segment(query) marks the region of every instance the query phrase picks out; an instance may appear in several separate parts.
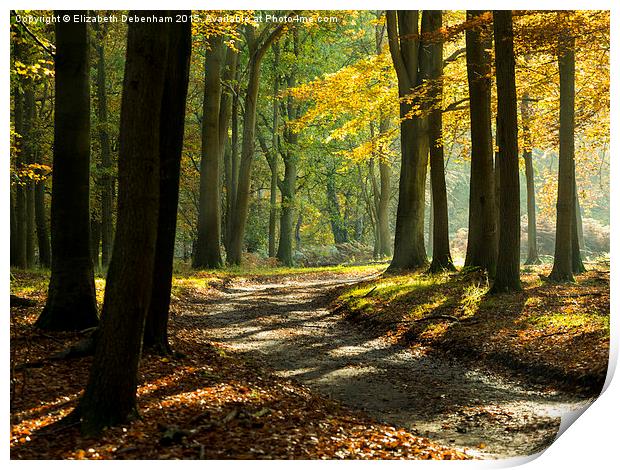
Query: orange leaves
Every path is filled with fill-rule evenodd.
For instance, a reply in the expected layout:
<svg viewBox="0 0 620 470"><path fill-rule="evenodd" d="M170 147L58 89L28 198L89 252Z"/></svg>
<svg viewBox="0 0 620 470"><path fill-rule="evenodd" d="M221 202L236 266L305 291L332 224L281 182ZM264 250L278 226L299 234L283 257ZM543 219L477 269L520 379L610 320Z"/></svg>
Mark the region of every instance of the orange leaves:
<svg viewBox="0 0 620 470"><path fill-rule="evenodd" d="M50 166L36 163L32 164L22 164L14 173L14 178L13 183L23 185L29 182L38 182L45 181L51 173L52 170Z"/></svg>

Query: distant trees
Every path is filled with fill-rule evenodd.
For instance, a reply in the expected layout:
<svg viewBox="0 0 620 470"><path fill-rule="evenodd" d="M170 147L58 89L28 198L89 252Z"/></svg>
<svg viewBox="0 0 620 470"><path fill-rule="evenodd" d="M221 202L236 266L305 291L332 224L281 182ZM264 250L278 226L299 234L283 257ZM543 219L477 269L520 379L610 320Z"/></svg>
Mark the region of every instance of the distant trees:
<svg viewBox="0 0 620 470"><path fill-rule="evenodd" d="M107 32L107 24L93 23L95 34L94 48L96 52L96 114L98 122L97 130L99 139L101 174L99 182L101 197L101 264L105 269L109 264L112 250L113 230L113 201L114 185L112 173L112 155L107 94L107 83L105 49L105 40Z"/></svg>
<svg viewBox="0 0 620 470"><path fill-rule="evenodd" d="M522 155L525 169L526 185L527 213L527 219L528 223L527 232L527 239L528 253L525 262L526 265L535 265L541 263L538 253L536 219L536 199L534 183L534 168L532 158L532 144L529 126L531 107L530 99L527 93L521 98L521 114L523 134L523 145Z"/></svg>
<svg viewBox="0 0 620 470"><path fill-rule="evenodd" d="M51 274L46 304L35 324L39 328L53 330L81 330L98 325L95 292L93 266L90 250L89 200L90 142L89 138L90 124L89 47L86 23L69 21L56 23L55 92L53 176L51 211L51 239L52 259Z"/></svg>
<svg viewBox="0 0 620 470"><path fill-rule="evenodd" d="M233 192L234 198L231 202L229 237L227 257L228 264L240 265L246 223L248 214L250 180L254 157L256 111L262 60L271 44L283 33L284 24L281 23L273 27L267 26L257 34L253 26L247 25L244 30L249 53L247 90L244 101L243 128L242 145L237 177L232 180L237 182Z"/></svg>

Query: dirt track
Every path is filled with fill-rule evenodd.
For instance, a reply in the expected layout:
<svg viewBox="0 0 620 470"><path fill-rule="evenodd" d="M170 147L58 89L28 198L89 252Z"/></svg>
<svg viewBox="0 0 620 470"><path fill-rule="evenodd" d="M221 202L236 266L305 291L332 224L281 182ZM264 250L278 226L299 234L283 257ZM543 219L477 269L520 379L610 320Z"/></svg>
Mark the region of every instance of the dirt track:
<svg viewBox="0 0 620 470"><path fill-rule="evenodd" d="M200 329L207 338L258 358L282 376L293 378L349 406L364 410L376 419L405 427L450 447L467 448L469 453L484 458L502 458L532 454L547 447L555 438L562 414L582 408L588 402L546 387L527 384L483 368L443 359L387 342L365 329L343 320L340 314L328 311L329 291L338 286L361 281L361 275L331 273L327 276L305 276L248 281L237 280L212 299L182 299L183 306L175 321L183 327Z"/></svg>

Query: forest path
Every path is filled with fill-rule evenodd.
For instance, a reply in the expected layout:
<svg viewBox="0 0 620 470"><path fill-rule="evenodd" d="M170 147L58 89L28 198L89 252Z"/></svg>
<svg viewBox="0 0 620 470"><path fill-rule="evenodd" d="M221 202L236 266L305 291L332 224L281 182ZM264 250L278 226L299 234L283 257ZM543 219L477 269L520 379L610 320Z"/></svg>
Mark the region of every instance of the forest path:
<svg viewBox="0 0 620 470"><path fill-rule="evenodd" d="M543 386L524 383L518 379L454 360L447 360L377 338L370 330L344 320L340 314L328 310L331 289L370 278L354 273L320 275L234 281L214 298L184 298L176 321L181 328L193 328L195 335L204 335L205 339L224 343L237 351L244 352L265 363L279 375L295 379L348 406L363 410L376 419L404 427L449 447L468 448L470 454L485 458L502 458L532 454L547 447L555 437L563 414L582 408L588 401Z"/></svg>

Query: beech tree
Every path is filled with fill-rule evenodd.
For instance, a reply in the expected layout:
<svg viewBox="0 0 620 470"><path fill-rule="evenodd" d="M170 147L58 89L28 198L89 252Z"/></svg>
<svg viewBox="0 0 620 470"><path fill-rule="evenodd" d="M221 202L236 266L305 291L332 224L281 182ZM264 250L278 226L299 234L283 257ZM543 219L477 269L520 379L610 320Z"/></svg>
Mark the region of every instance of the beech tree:
<svg viewBox="0 0 620 470"><path fill-rule="evenodd" d="M152 291L144 331L144 346L149 347L159 354L166 355L172 352L168 339L168 323L172 280L180 179L180 168L183 144L186 101L188 87L191 47L191 23L181 23L179 27L171 28L168 49L176 53L168 58L162 102L160 128L159 205L155 256Z"/></svg>
<svg viewBox="0 0 620 470"><path fill-rule="evenodd" d="M90 376L83 396L74 414L80 416L82 431L86 434L96 434L104 427L124 422L136 414L137 369L141 351L145 320L152 293L160 208L160 165L162 146L168 144L172 159L181 152L176 146L181 142L184 107L174 103L184 97L176 94L183 87L171 81L185 82L187 78L181 73L174 73L167 67L177 60L176 70L183 70L187 63L190 48L180 48L168 53L176 43L171 39L188 33L187 25L178 22L170 25L137 22L129 24L120 126L118 220L113 252L108 273L100 331ZM134 11L132 15L148 17L156 12ZM171 135L162 135L162 123L169 119L166 129ZM166 97L165 90L174 95ZM180 12L166 12L171 16Z"/></svg>
<svg viewBox="0 0 620 470"><path fill-rule="evenodd" d="M520 199L517 126L517 103L515 79L515 61L513 41L512 10L497 11L493 11L493 18L497 91L498 127L498 165L501 188L500 195L499 226L500 226L497 265L492 292L521 291L520 274Z"/></svg>
<svg viewBox="0 0 620 470"><path fill-rule="evenodd" d="M443 42L439 36L442 25L442 14L440 10L424 10L422 20L422 33L427 33L429 38L426 52L429 56L430 65L431 95L432 108L428 117L428 125L431 185L432 195L432 259L430 267L430 272L436 272L444 270L455 270L450 253L447 198L444 163L442 103L443 87Z"/></svg>
<svg viewBox="0 0 620 470"><path fill-rule="evenodd" d="M489 52L491 48L491 39L488 23L490 12L478 11L467 11L467 21L476 22L474 26L466 30L466 48L467 74L469 89L469 102L471 129L471 167L469 209L469 226L465 266L479 266L487 270L492 277L495 272L498 236L496 216L496 202L493 154L493 145L491 129L491 60Z"/></svg>
<svg viewBox="0 0 620 470"><path fill-rule="evenodd" d="M221 34L210 38L206 44L204 68L205 73L203 101L203 110L201 126L201 149L200 184L197 237L193 260L193 268L219 268L222 264L220 248L221 228L220 204L220 162L224 157L219 153L222 149L219 141L220 137L220 104L222 92L221 82L222 64L224 60L225 47Z"/></svg>
<svg viewBox="0 0 620 470"><path fill-rule="evenodd" d="M39 328L51 330L82 330L98 324L92 257L90 251L89 180L90 160L90 144L89 140L90 124L89 51L87 23L69 21L56 23L55 90L54 140L51 213L51 247L52 259L51 274L46 304L35 324ZM72 19L75 12L59 12L61 16L65 13Z"/></svg>
<svg viewBox="0 0 620 470"><path fill-rule="evenodd" d="M404 98L412 93L415 87L421 83L419 46L419 11L398 10L386 12L389 48L398 79L398 88L400 100L401 136L401 167L398 204L395 230L394 255L389 270L420 268L428 264L424 244L424 208L426 172L428 153L427 123L425 118L418 116L409 116L418 100L405 100Z"/></svg>
<svg viewBox="0 0 620 470"><path fill-rule="evenodd" d="M254 157L256 114L256 109L260 78L261 64L266 52L273 42L277 40L284 30L285 24L280 23L273 27L266 25L257 33L252 25L245 26L244 31L249 53L248 74L248 82L246 94L244 99L243 132L242 145L236 186L231 210L229 236L229 245L227 255L228 264L236 265L240 264L248 212L250 184L250 180Z"/></svg>
<svg viewBox="0 0 620 470"><path fill-rule="evenodd" d="M573 250L575 246L579 252L578 240L572 241L576 236L575 190L576 186L575 179L574 149L575 109L575 71L574 38L564 35L560 38L558 53L558 61L560 81L560 109L558 185L554 264L549 277L552 281L569 282L574 281L573 273L576 266Z"/></svg>

